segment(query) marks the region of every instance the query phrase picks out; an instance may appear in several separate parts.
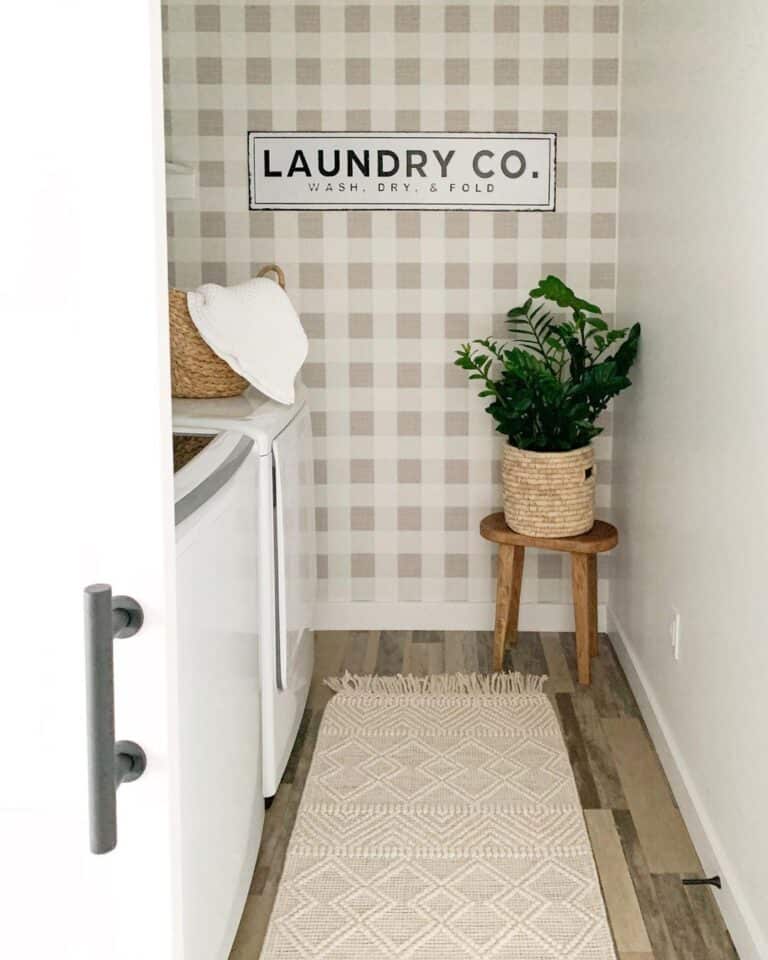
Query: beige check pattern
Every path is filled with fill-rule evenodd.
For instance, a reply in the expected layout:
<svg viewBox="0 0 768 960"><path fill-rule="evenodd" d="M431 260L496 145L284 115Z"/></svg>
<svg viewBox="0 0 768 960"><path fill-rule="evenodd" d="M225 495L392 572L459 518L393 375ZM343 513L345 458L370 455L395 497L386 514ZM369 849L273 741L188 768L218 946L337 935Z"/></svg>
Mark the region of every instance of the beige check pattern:
<svg viewBox="0 0 768 960"><path fill-rule="evenodd" d="M615 3L394 3L192 2L176 0L164 6L167 158L195 165L199 180L197 199L171 201L169 213L170 282L187 290L203 282L237 283L253 275L264 262L280 263L312 344L303 377L310 391L316 447L319 600L324 601L432 602L492 600L494 552L477 534L479 518L499 506L501 441L462 372L451 365L459 341L503 330L503 316L543 274L556 273L609 314L614 310L619 9ZM553 213L429 212L248 212L246 133L249 129L299 131L545 131L558 133L557 211ZM567 602L570 577L560 556L530 553L522 602ZM610 419L596 444L598 513L610 519ZM610 557L600 575L610 575Z"/></svg>

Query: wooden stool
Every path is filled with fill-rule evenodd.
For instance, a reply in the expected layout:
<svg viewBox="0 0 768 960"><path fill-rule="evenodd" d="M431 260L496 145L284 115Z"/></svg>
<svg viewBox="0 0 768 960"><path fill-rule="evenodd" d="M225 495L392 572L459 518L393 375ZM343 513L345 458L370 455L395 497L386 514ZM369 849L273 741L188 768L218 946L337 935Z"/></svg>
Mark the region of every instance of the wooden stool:
<svg viewBox="0 0 768 960"><path fill-rule="evenodd" d="M570 553L575 621L578 679L581 684L590 684L590 657L598 654L597 621L597 581L596 554L610 550L618 543L618 531L611 524L597 520L590 531L579 536L559 538L532 537L514 532L507 525L502 512L486 516L481 522L480 533L487 540L499 544L493 661L493 671L501 671L506 642L516 643L525 547L532 547Z"/></svg>

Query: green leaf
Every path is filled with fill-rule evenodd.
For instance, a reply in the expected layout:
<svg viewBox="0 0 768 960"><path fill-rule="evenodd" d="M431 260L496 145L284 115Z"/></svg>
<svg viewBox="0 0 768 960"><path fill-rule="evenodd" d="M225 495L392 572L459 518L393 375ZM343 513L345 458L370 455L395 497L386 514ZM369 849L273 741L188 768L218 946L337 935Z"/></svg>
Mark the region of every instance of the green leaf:
<svg viewBox="0 0 768 960"><path fill-rule="evenodd" d="M527 315L529 309L533 301L529 298L523 306L519 306L510 310L507 314L507 317L521 317Z"/></svg>
<svg viewBox="0 0 768 960"><path fill-rule="evenodd" d="M530 291L531 298L543 297L554 302L561 307L568 307L577 312L584 312L600 314L602 312L599 307L577 297L571 289L555 276L550 275L539 281L538 286Z"/></svg>
<svg viewBox="0 0 768 960"><path fill-rule="evenodd" d="M641 328L639 323L635 323L630 329L627 339L623 342L614 355L613 359L616 365L616 369L622 374L626 374L633 364L637 354L639 343Z"/></svg>
<svg viewBox="0 0 768 960"><path fill-rule="evenodd" d="M607 322L600 317L586 316L586 323L592 327L597 330L604 331L608 330L608 326Z"/></svg>

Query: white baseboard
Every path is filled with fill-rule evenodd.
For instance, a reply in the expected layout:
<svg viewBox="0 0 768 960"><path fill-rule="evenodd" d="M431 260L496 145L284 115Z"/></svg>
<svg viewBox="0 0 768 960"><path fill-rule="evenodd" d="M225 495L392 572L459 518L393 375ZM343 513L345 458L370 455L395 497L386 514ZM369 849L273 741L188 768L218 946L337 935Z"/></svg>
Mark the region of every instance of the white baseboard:
<svg viewBox="0 0 768 960"><path fill-rule="evenodd" d="M738 879L738 873L706 812L702 797L691 776L674 736L654 694L652 687L633 651L632 645L614 612L609 607L607 614L609 636L637 701L683 817L707 876L719 873L724 879L723 890L716 892L716 898L741 960L765 960L768 956L768 945L753 914L750 910Z"/></svg>
<svg viewBox="0 0 768 960"><path fill-rule="evenodd" d="M414 602L391 603L361 602L323 602L316 605L315 626L319 630L371 630L376 629L399 630L492 630L494 622L494 604L483 602L418 603ZM574 627L572 606L567 604L524 603L520 606L519 629L526 631L572 631ZM598 625L600 630L606 629L606 612L603 604L598 605Z"/></svg>

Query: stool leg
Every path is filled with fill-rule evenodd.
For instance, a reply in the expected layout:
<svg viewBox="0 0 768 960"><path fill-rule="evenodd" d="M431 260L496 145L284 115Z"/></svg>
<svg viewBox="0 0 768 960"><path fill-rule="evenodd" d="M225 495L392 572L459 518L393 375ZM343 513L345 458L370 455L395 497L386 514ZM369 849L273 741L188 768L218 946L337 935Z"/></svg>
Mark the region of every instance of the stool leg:
<svg viewBox="0 0 768 960"><path fill-rule="evenodd" d="M499 548L497 582L495 623L493 653L493 669L495 673L502 669L504 652L507 639L516 644L522 576L524 563L524 547L515 545L501 544Z"/></svg>
<svg viewBox="0 0 768 960"><path fill-rule="evenodd" d="M598 642L597 617L597 557L595 553L588 555L588 593L589 615L590 647L590 656L597 656L599 651Z"/></svg>
<svg viewBox="0 0 768 960"><path fill-rule="evenodd" d="M591 647L589 587L589 555L571 553L572 580L576 641L577 665L579 683L586 685L590 684L590 651Z"/></svg>
<svg viewBox="0 0 768 960"><path fill-rule="evenodd" d="M509 600L508 618L505 642L512 645L517 644L517 638L522 579L524 566L525 547L513 545L512 578Z"/></svg>

